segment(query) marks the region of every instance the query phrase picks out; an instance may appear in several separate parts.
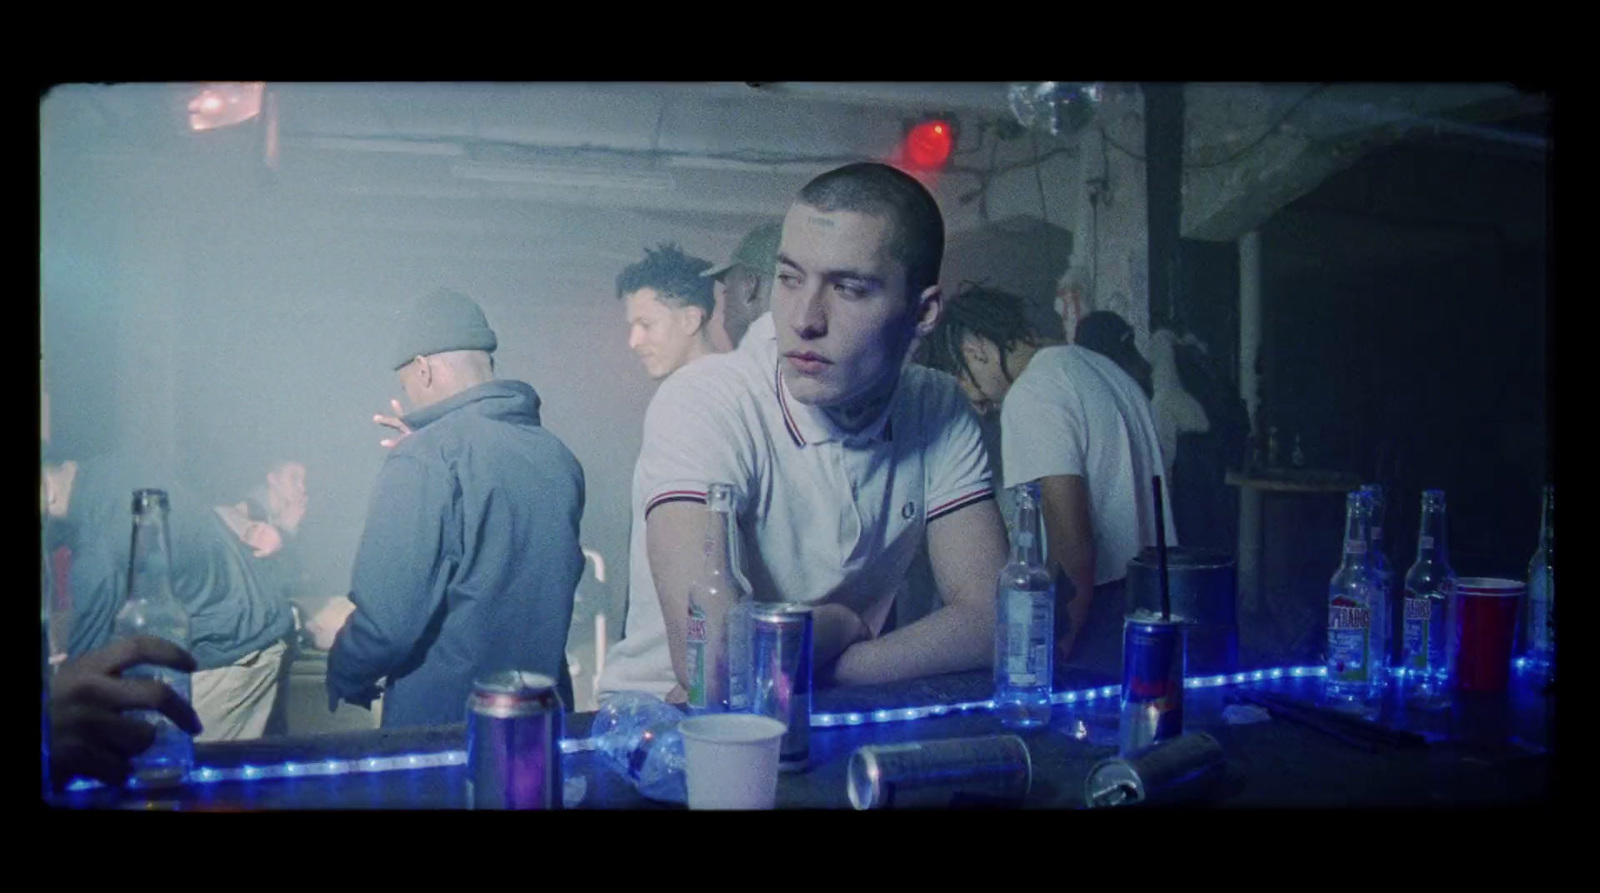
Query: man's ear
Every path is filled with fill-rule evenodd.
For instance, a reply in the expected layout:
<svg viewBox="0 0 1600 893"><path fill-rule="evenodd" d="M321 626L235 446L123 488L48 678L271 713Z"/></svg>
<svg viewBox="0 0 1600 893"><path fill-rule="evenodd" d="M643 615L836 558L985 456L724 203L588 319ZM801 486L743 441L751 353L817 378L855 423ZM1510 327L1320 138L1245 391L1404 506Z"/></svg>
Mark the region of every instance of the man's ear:
<svg viewBox="0 0 1600 893"><path fill-rule="evenodd" d="M942 315L944 298L940 287L936 284L926 288L917 298L917 318L915 333L917 338L924 339L931 335L937 326Z"/></svg>
<svg viewBox="0 0 1600 893"><path fill-rule="evenodd" d="M704 309L694 305L687 305L681 310L691 313L693 317L690 329L691 334L709 334L708 327L711 317Z"/></svg>
<svg viewBox="0 0 1600 893"><path fill-rule="evenodd" d="M429 358L424 356L419 355L416 359L417 365L417 373L421 386L426 387L430 385L433 377L432 370Z"/></svg>

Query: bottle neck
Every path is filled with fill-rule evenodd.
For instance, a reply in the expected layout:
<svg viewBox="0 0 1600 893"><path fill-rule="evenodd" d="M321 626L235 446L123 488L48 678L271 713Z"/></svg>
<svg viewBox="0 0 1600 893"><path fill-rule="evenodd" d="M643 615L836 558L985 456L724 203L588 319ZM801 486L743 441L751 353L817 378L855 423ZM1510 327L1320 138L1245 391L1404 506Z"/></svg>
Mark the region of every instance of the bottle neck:
<svg viewBox="0 0 1600 893"><path fill-rule="evenodd" d="M1539 546L1548 555L1553 551L1554 529L1554 508L1553 491L1547 489L1544 496L1542 514L1542 519Z"/></svg>
<svg viewBox="0 0 1600 893"><path fill-rule="evenodd" d="M171 587L170 550L166 519L159 511L134 514L129 570L129 585L128 600L173 600Z"/></svg>
<svg viewBox="0 0 1600 893"><path fill-rule="evenodd" d="M1425 507L1422 511L1419 532L1416 560L1419 562L1446 561L1448 556L1446 518L1444 509Z"/></svg>
<svg viewBox="0 0 1600 893"><path fill-rule="evenodd" d="M1039 525L1039 513L1037 505L1030 498L1018 499L1016 519L1012 550L1012 563L1034 566L1043 564L1042 550L1038 535Z"/></svg>
<svg viewBox="0 0 1600 893"><path fill-rule="evenodd" d="M706 573L719 576L741 590L747 589L739 566L737 546L738 538L736 516L728 508L714 507L709 514L704 547Z"/></svg>
<svg viewBox="0 0 1600 893"><path fill-rule="evenodd" d="M1368 524L1364 509L1352 507L1347 512L1344 541L1343 563L1348 566L1357 565L1366 565L1368 561L1368 549L1367 536Z"/></svg>

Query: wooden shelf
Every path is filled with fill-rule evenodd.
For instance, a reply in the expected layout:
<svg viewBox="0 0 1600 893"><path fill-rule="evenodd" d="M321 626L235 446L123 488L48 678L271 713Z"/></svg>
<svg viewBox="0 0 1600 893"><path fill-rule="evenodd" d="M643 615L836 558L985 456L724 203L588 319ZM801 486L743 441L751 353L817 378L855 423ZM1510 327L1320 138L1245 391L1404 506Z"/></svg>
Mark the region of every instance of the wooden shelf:
<svg viewBox="0 0 1600 893"><path fill-rule="evenodd" d="M1302 493L1339 493L1357 489L1362 482L1358 475L1342 472L1307 471L1303 470L1285 471L1280 474L1267 470L1249 473L1229 470L1224 477L1227 485L1273 492Z"/></svg>

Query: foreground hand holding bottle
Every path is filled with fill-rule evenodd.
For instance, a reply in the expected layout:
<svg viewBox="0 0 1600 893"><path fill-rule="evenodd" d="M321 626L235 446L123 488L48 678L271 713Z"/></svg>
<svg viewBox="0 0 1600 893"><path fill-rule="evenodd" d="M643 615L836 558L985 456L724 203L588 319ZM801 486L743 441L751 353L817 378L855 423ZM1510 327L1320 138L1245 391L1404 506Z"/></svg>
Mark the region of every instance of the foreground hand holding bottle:
<svg viewBox="0 0 1600 893"><path fill-rule="evenodd" d="M130 677L125 670L137 665L157 665L185 675L196 667L192 655L165 640L143 635L118 639L101 648L65 662L56 670L51 683L49 710L49 771L55 790L63 789L73 778L87 778L109 785L121 785L130 775L132 760L158 740L155 725L136 717L152 711L188 735L199 734L202 725L189 703L169 686L151 679Z"/></svg>

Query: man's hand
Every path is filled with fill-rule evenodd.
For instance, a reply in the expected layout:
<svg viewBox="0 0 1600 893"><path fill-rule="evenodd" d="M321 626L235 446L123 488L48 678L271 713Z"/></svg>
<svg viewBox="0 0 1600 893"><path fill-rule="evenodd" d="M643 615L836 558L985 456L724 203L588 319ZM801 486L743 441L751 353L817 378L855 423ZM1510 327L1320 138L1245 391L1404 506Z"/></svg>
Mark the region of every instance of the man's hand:
<svg viewBox="0 0 1600 893"><path fill-rule="evenodd" d="M191 735L201 732L200 722L191 705L165 684L153 679L121 679L121 671L142 664L154 664L192 673L197 668L192 655L170 642L146 635L117 640L99 649L64 663L53 677L51 692L51 737L53 782L62 787L74 776L92 778L108 785L120 785L129 775L131 758L151 747L157 730L150 723L122 714L129 710L158 710Z"/></svg>
<svg viewBox="0 0 1600 893"><path fill-rule="evenodd" d="M404 412L398 399L391 399L391 406L394 416L375 414L373 420L376 424L393 429L398 432L397 436L380 440L380 445L386 448L392 448L412 434L412 430L406 425L402 419Z"/></svg>
<svg viewBox="0 0 1600 893"><path fill-rule="evenodd" d="M682 685L675 685L671 691L665 696L664 701L670 704L683 704L687 702L687 695L686 691Z"/></svg>
<svg viewBox="0 0 1600 893"><path fill-rule="evenodd" d="M354 612L356 607L348 597L340 596L332 599L306 625L306 630L310 633L317 648L324 651L331 650L338 633Z"/></svg>

